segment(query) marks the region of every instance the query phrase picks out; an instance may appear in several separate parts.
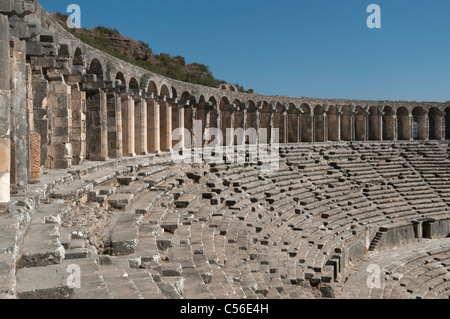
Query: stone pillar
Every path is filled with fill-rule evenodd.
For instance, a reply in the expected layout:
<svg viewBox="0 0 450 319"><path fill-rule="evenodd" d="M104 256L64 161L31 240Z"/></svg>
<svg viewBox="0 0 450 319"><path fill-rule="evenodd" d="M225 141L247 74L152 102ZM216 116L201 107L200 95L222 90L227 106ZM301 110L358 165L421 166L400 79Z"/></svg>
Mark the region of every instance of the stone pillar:
<svg viewBox="0 0 450 319"><path fill-rule="evenodd" d="M126 93L122 93L121 96L122 119L123 149L123 156L132 157L136 156L135 147L135 103L132 97Z"/></svg>
<svg viewBox="0 0 450 319"><path fill-rule="evenodd" d="M41 173L40 157L41 147L41 135L37 133L31 133L30 140L31 165L31 170L30 179L36 181L40 179Z"/></svg>
<svg viewBox="0 0 450 319"><path fill-rule="evenodd" d="M379 134L378 139L379 141L383 141L383 133L384 129L383 124L383 118L385 115L384 108L380 107L378 108L379 124ZM386 126L386 130L387 132L387 128Z"/></svg>
<svg viewBox="0 0 450 319"><path fill-rule="evenodd" d="M342 107L336 107L337 109L336 115L337 119L337 141L340 142L342 141L342 129L341 120L343 113L342 111Z"/></svg>
<svg viewBox="0 0 450 319"><path fill-rule="evenodd" d="M101 133L101 161L105 161L109 159L108 154L108 133L107 112L107 101L106 94L104 91L100 91L100 111Z"/></svg>
<svg viewBox="0 0 450 319"><path fill-rule="evenodd" d="M316 142L315 139L316 139L315 128L315 116L312 112L310 115L311 127L311 141L312 143Z"/></svg>
<svg viewBox="0 0 450 319"><path fill-rule="evenodd" d="M170 151L172 147L172 106L165 99L160 102L160 131L161 129L160 135L161 141L160 145L161 147L161 151Z"/></svg>
<svg viewBox="0 0 450 319"><path fill-rule="evenodd" d="M48 150L47 147L50 143L49 128L49 122L47 105L48 87L48 81L44 77L42 73L42 68L33 65L32 76L32 86L33 98L32 96L33 104L34 128L35 132L40 134L40 166L42 167L46 164Z"/></svg>
<svg viewBox="0 0 450 319"><path fill-rule="evenodd" d="M160 110L159 105L154 99L150 98L147 101L147 133L148 131L147 140L148 146L147 150L151 153L160 153Z"/></svg>
<svg viewBox="0 0 450 319"><path fill-rule="evenodd" d="M123 155L122 115L121 104L121 99L119 94L113 92L107 93L107 112L108 134L108 156L111 158L121 158Z"/></svg>
<svg viewBox="0 0 450 319"><path fill-rule="evenodd" d="M282 113L282 118L281 122L283 126L282 137L280 133L281 143L288 143L288 114L286 111Z"/></svg>
<svg viewBox="0 0 450 319"><path fill-rule="evenodd" d="M13 57L11 61L11 91L10 100L11 106L10 113L11 111L10 119L11 153L10 162L11 160L10 174L11 192L17 195L25 195L27 190L28 176L29 137L27 115L27 81L28 74L25 55L26 47L25 41L20 41L14 38L13 45L11 49Z"/></svg>
<svg viewBox="0 0 450 319"><path fill-rule="evenodd" d="M147 103L144 98L139 97L135 97L135 127L136 125L135 132L135 149L136 153L140 155L144 155L148 154L147 147L148 144L147 139Z"/></svg>
<svg viewBox="0 0 450 319"><path fill-rule="evenodd" d="M295 114L297 114L297 139L298 143L301 143L302 141L302 114L300 110Z"/></svg>
<svg viewBox="0 0 450 319"><path fill-rule="evenodd" d="M441 134L439 139L441 140L445 140L446 136L446 122L445 120L446 116L446 112L443 112L442 116L441 117Z"/></svg>
<svg viewBox="0 0 450 319"><path fill-rule="evenodd" d="M393 124L394 130L393 134L394 138L394 141L398 141L398 120L399 120L397 116L398 115L394 115L392 116L393 120L393 122L394 126Z"/></svg>
<svg viewBox="0 0 450 319"><path fill-rule="evenodd" d="M351 141L355 141L356 140L355 135L356 135L355 124L355 114L353 111L350 116L350 123L351 137Z"/></svg>
<svg viewBox="0 0 450 319"><path fill-rule="evenodd" d="M410 141L414 140L414 117L411 115L409 115L409 139Z"/></svg>
<svg viewBox="0 0 450 319"><path fill-rule="evenodd" d="M424 122L423 124L418 127L424 127L425 131L423 135L425 140L429 140L429 118L427 114L422 116L422 122Z"/></svg>
<svg viewBox="0 0 450 319"><path fill-rule="evenodd" d="M72 109L72 131L71 140L73 152L73 160L74 164L79 165L83 163L86 157L86 93L80 90L78 83L74 83L70 86L72 87L71 95Z"/></svg>
<svg viewBox="0 0 450 319"><path fill-rule="evenodd" d="M175 140L173 139L174 137L172 136L172 146L177 144L179 143L183 143L180 145L184 145L184 130L182 130L184 127L184 105L182 104L175 104L172 108L172 130L179 129L179 139Z"/></svg>
<svg viewBox="0 0 450 319"><path fill-rule="evenodd" d="M328 115L325 113L324 112L323 118L323 122L324 126L323 131L324 137L323 141L326 142L328 142Z"/></svg>
<svg viewBox="0 0 450 319"><path fill-rule="evenodd" d="M10 60L9 37L9 22L7 16L0 14L0 213L9 211L10 193Z"/></svg>
<svg viewBox="0 0 450 319"><path fill-rule="evenodd" d="M47 72L47 77L50 79L47 106L48 117L50 121L51 135L50 145L48 145L48 150L46 166L51 169L66 169L72 167L72 146L70 140L72 125L71 94L71 87L65 84L61 74Z"/></svg>

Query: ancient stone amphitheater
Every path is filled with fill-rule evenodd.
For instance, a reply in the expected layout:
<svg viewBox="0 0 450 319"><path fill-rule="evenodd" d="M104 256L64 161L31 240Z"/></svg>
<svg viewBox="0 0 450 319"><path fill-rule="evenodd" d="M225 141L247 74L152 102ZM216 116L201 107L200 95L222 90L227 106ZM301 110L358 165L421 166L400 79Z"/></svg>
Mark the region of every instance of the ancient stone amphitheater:
<svg viewBox="0 0 450 319"><path fill-rule="evenodd" d="M151 73L85 45L62 28L39 4L32 0L2 0L0 8L0 298L7 298L302 298L450 298L450 166L448 142L450 135L450 103L390 101L331 100L238 93L232 85L216 89L180 82ZM245 138L247 149L232 147L232 153L243 157L245 161L233 161L229 152L222 163L209 163L197 157L193 164L173 162L170 150L180 142L189 152L188 135L171 135L175 128L187 128L191 135L196 120L201 120L200 133L210 128L279 129L279 145L275 154L279 160L276 171L263 170L269 159L261 156L253 162L250 150L262 141ZM194 154L211 142L194 140ZM236 138L222 140L225 145L234 145ZM269 135L268 144L276 145L274 138Z"/></svg>

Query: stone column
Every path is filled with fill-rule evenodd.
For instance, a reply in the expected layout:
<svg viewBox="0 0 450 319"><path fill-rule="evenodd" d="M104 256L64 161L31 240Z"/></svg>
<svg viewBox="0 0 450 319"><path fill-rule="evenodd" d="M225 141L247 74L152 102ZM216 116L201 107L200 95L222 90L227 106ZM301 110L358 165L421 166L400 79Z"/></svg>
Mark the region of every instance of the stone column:
<svg viewBox="0 0 450 319"><path fill-rule="evenodd" d="M86 93L80 90L78 83L71 83L72 90L71 94L72 110L72 132L71 139L73 154L73 160L74 164L79 165L83 163L86 157Z"/></svg>
<svg viewBox="0 0 450 319"><path fill-rule="evenodd" d="M310 115L311 127L311 143L314 143L315 141L316 136L315 135L315 116L312 112Z"/></svg>
<svg viewBox="0 0 450 319"><path fill-rule="evenodd" d="M10 60L9 37L9 22L7 16L0 14L0 213L9 211L10 193Z"/></svg>
<svg viewBox="0 0 450 319"><path fill-rule="evenodd" d="M135 103L132 97L127 94L129 93L122 93L121 97L122 117L123 139L123 155L125 156L132 157L136 156L135 149L135 114L134 116L135 108Z"/></svg>
<svg viewBox="0 0 450 319"><path fill-rule="evenodd" d="M27 81L28 74L25 55L26 47L25 41L20 41L14 38L12 50L13 56L13 60L11 60L11 92L10 99L11 107L10 114L11 155L10 160L11 165L10 180L11 192L17 195L25 195L27 190L28 176L28 168L29 138L27 116Z"/></svg>
<svg viewBox="0 0 450 319"><path fill-rule="evenodd" d="M160 101L160 127L161 133L160 131L161 144L160 142L161 151L170 151L172 147L172 108L169 102L165 98Z"/></svg>
<svg viewBox="0 0 450 319"><path fill-rule="evenodd" d="M394 141L398 141L398 119L397 115L393 115L392 118L393 118L393 122L394 126L393 124L394 130L393 134L394 138Z"/></svg>
<svg viewBox="0 0 450 319"><path fill-rule="evenodd" d="M328 116L325 112L323 116L324 132L324 142L328 142Z"/></svg>
<svg viewBox="0 0 450 319"><path fill-rule="evenodd" d="M72 126L71 93L71 87L64 82L62 75L48 72L46 76L50 79L47 103L48 118L50 119L51 135L50 143L47 148L48 150L46 166L51 169L66 169L72 167L72 145L70 141ZM99 108L98 102L96 106L98 112ZM100 124L96 122L93 125Z"/></svg>
<svg viewBox="0 0 450 319"><path fill-rule="evenodd" d="M441 117L441 135L439 139L441 140L445 140L446 138L446 122L445 120L446 116L446 112L443 112L442 116Z"/></svg>
<svg viewBox="0 0 450 319"><path fill-rule="evenodd" d="M121 99L119 94L112 92L107 94L107 112L108 134L108 156L112 158L121 158L123 155L123 149L122 120Z"/></svg>
<svg viewBox="0 0 450 319"><path fill-rule="evenodd" d="M147 149L147 103L144 99L139 96L135 96L135 149L136 153L140 155L144 155L148 154Z"/></svg>
<svg viewBox="0 0 450 319"><path fill-rule="evenodd" d="M172 110L172 128L173 130L178 129L182 129L180 130L179 131L179 139L175 140L174 140L172 135L172 147L178 143L182 143L180 144L184 146L184 130L182 130L184 127L184 105L179 103L177 103L173 105Z"/></svg>
<svg viewBox="0 0 450 319"><path fill-rule="evenodd" d="M342 106L336 106L336 110L337 126L337 141L340 142L342 141L342 133L341 122L341 118L343 114L342 110Z"/></svg>
<svg viewBox="0 0 450 319"><path fill-rule="evenodd" d="M429 117L427 114L422 116L423 117L422 121L424 121L424 122L423 126L425 127L425 131L424 138L425 140L429 140Z"/></svg>
<svg viewBox="0 0 450 319"><path fill-rule="evenodd" d="M301 143L302 141L302 114L300 110L299 109L296 113L297 117L297 143Z"/></svg>
<svg viewBox="0 0 450 319"><path fill-rule="evenodd" d="M148 98L147 103L147 133L148 131L147 140L148 145L147 149L149 153L160 153L160 110L159 105L153 98Z"/></svg>
<svg viewBox="0 0 450 319"><path fill-rule="evenodd" d="M410 141L414 140L414 117L411 115L409 115L409 139Z"/></svg>
<svg viewBox="0 0 450 319"><path fill-rule="evenodd" d="M104 91L100 91L100 110L101 132L101 161L105 161L109 159L108 154L108 132L107 111L107 99L106 94Z"/></svg>

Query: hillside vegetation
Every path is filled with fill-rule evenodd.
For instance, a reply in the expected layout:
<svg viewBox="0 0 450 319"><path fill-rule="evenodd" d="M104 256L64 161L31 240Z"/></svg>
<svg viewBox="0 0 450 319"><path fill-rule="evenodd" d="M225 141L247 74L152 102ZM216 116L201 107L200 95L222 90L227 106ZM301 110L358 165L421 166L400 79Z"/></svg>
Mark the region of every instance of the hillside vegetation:
<svg viewBox="0 0 450 319"><path fill-rule="evenodd" d="M52 15L66 30L85 43L118 58L143 68L152 72L178 80L194 84L198 84L216 88L221 84L227 82L215 78L207 65L196 63L186 64L185 58L181 56L172 57L169 53L154 54L148 43L141 41L137 41L124 36L116 29L112 29L101 26L95 27L89 30L85 28L75 29L68 28L66 22L69 16L58 12ZM242 86L234 84L240 92L247 92ZM254 91L249 89L248 93L252 93Z"/></svg>

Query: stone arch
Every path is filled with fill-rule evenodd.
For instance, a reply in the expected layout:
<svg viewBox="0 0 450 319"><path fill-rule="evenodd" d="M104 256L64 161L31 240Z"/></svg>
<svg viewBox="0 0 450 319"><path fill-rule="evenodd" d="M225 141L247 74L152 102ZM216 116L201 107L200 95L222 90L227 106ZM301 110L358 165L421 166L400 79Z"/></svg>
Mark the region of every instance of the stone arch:
<svg viewBox="0 0 450 319"><path fill-rule="evenodd" d="M164 96L168 98L171 98L171 94L168 86L166 83L163 83L160 88L159 92L161 93L158 93L162 96Z"/></svg>
<svg viewBox="0 0 450 319"><path fill-rule="evenodd" d="M138 81L134 78L131 78L129 82L129 88L132 90L139 90L139 85Z"/></svg>
<svg viewBox="0 0 450 319"><path fill-rule="evenodd" d="M155 99L158 95L158 88L156 79L151 79L148 84L147 87L147 92L151 94L152 94L152 92Z"/></svg>
<svg viewBox="0 0 450 319"><path fill-rule="evenodd" d="M312 126L311 110L310 106L306 103L305 103L300 106L303 114L302 117L302 130L301 135L303 143L304 142L312 142L313 137Z"/></svg>
<svg viewBox="0 0 450 319"><path fill-rule="evenodd" d="M326 135L325 122L325 115L324 117L325 112L324 107L321 105L316 105L314 108L314 123L313 121L314 135L313 133L314 142L326 142L327 137L324 135Z"/></svg>
<svg viewBox="0 0 450 319"><path fill-rule="evenodd" d="M89 67L87 70L87 74L92 74L97 75L97 79L100 80L102 80L103 79L104 71L103 72L104 69L100 61L96 58L95 58L90 62Z"/></svg>
<svg viewBox="0 0 450 319"><path fill-rule="evenodd" d="M173 86L172 87L172 97L174 98L178 98L178 96L176 88Z"/></svg>
<svg viewBox="0 0 450 319"><path fill-rule="evenodd" d="M397 131L398 140L408 140L412 137L411 135L411 131L410 127L411 123L408 109L404 107L399 107L397 110Z"/></svg>
<svg viewBox="0 0 450 319"><path fill-rule="evenodd" d="M76 66L84 66L84 57L82 51L80 47L77 47L74 54L73 61L73 65Z"/></svg>
<svg viewBox="0 0 450 319"><path fill-rule="evenodd" d="M428 134L427 129L428 124L427 121L427 114L425 110L421 107L415 107L412 112L413 120L413 138L416 140L423 140L427 139Z"/></svg>
<svg viewBox="0 0 450 319"><path fill-rule="evenodd" d="M119 80L121 81L121 85L126 85L127 82L123 73L119 71L119 73L118 71L115 77L115 80Z"/></svg>
<svg viewBox="0 0 450 319"><path fill-rule="evenodd" d="M213 106L212 108L209 112L209 122L207 128L210 129L218 129L219 127L219 120L220 110L218 109L217 102L217 98L214 96L210 96L208 102ZM216 138L217 141L217 137L215 137L211 136L211 137L207 139L206 144L208 144L212 143Z"/></svg>
<svg viewBox="0 0 450 319"><path fill-rule="evenodd" d="M382 121L382 140L395 140L395 123L394 119L395 113L392 107L388 106L385 106L383 110Z"/></svg>
<svg viewBox="0 0 450 319"><path fill-rule="evenodd" d="M429 139L432 140L440 140L442 137L442 121L443 115L441 111L436 107L431 107L433 108L430 108L428 116L429 122L428 126L429 130Z"/></svg>
<svg viewBox="0 0 450 319"><path fill-rule="evenodd" d="M221 145L226 145L230 142L227 138L226 136L227 132L227 128L231 128L233 127L232 120L232 115L230 102L228 98L224 96L220 99L219 104L219 105L221 124L221 128L223 139L223 144Z"/></svg>

